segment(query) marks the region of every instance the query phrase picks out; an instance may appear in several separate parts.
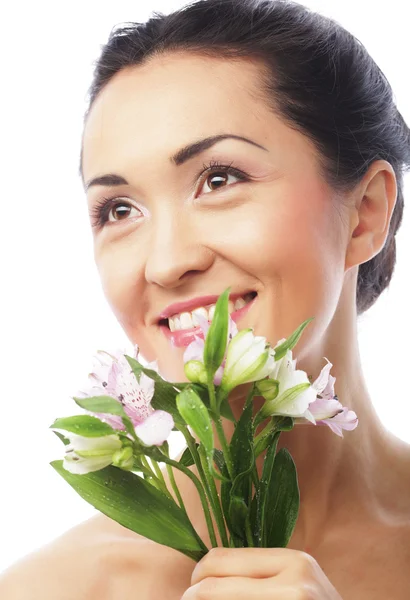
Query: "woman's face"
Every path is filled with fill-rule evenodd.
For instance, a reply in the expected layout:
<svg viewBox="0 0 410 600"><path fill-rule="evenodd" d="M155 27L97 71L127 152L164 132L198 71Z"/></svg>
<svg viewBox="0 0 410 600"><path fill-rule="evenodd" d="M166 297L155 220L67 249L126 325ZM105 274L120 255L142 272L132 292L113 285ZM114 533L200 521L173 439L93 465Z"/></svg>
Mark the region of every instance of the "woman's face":
<svg viewBox="0 0 410 600"><path fill-rule="evenodd" d="M346 247L332 192L319 174L317 153L310 141L274 115L262 100L258 100L257 65L252 62L202 58L184 53L156 58L146 65L124 69L111 80L94 103L85 127L83 145L83 178L86 186L92 179L113 173L126 181L119 185L92 185L87 190L89 210L94 213L104 198L116 198L118 203L106 211L106 220L93 228L95 259L107 300L131 342L138 345L147 361L157 359L161 374L169 380L186 381L183 369L184 347L173 347L159 326L159 314L170 304L212 294L219 295L230 285L232 294L253 290L259 295L250 309L237 324L238 328L253 327L255 335L264 335L273 346L279 339L289 336L306 318L315 317L304 333L297 347L312 353L323 344L327 328L336 310L344 281ZM179 164L170 159L181 147L221 133L247 137L257 145L235 139L224 139ZM221 172L220 164L235 167L242 175ZM212 173L200 173L217 162ZM323 350L322 346L317 357L322 368Z"/></svg>

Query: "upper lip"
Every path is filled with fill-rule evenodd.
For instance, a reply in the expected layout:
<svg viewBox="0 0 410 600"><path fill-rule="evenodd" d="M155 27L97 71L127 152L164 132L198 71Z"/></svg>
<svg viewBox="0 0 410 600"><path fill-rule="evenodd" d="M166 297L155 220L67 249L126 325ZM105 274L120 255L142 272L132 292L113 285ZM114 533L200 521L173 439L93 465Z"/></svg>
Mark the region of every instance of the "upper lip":
<svg viewBox="0 0 410 600"><path fill-rule="evenodd" d="M186 301L174 303L165 308L157 317L157 322L168 318L183 312L189 312L197 308L202 306L204 307L208 305L215 304L219 297L219 295L208 295L206 296L197 297ZM229 300L235 302L238 298L250 293L257 293L253 290L249 290L229 295Z"/></svg>

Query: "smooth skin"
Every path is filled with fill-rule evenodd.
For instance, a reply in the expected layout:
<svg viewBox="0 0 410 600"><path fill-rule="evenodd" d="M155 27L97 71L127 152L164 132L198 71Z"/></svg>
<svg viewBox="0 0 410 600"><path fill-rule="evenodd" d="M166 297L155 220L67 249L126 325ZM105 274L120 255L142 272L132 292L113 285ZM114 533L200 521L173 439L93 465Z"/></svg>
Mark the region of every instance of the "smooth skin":
<svg viewBox="0 0 410 600"><path fill-rule="evenodd" d="M146 360L158 359L160 374L172 381L187 381L183 371L183 348L173 348L156 325L157 314L171 303L207 294L221 294L229 284L233 291L257 290L258 300L237 327L251 327L273 345L307 319L315 316L293 352L299 368L316 378L328 359L334 364L335 390L341 402L359 415L359 427L340 438L327 428L301 424L281 435L279 446L289 448L297 466L301 498L300 516L287 549L214 549L197 565L179 553L142 538L100 515L78 526L51 545L14 566L0 582L9 600L120 598L183 600L253 599L366 600L407 600L410 587L410 446L389 433L374 410L362 370L357 336L356 283L359 265L373 258L384 247L397 194L396 178L389 162L375 161L355 189L341 200L320 175L318 153L310 141L271 111L260 92L258 77L262 65L250 60L211 59L180 52L154 58L143 66L128 68L116 75L97 98L84 129L83 182L111 172L121 176L129 183L117 186L92 186L86 192L90 212L104 196L119 198L122 210L111 209L108 223L93 230L95 260L108 303L132 343L137 344ZM184 145L221 132L245 136L266 149L237 140L227 139L177 167L168 158ZM205 541L210 545L200 503L190 481L183 474L175 473L191 519ZM199 176L205 165L213 161L237 167L249 175L249 181L219 172ZM233 390L229 400L235 415L240 415L248 385ZM230 422L224 424L228 439L233 432Z"/></svg>

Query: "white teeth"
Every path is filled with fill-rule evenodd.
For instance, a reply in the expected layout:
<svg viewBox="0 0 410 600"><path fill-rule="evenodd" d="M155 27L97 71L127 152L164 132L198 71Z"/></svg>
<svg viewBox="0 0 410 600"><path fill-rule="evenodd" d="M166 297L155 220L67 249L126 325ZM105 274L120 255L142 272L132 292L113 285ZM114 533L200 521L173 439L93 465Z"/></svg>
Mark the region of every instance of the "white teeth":
<svg viewBox="0 0 410 600"><path fill-rule="evenodd" d="M180 322L180 321L178 317L174 317L173 319L169 319L169 326L171 331L179 330L181 329Z"/></svg>
<svg viewBox="0 0 410 600"><path fill-rule="evenodd" d="M192 313L192 318L194 326L199 326L199 322L196 316L198 314L202 316L207 319L208 319L208 311L206 308L202 307L199 307L193 310Z"/></svg>
<svg viewBox="0 0 410 600"><path fill-rule="evenodd" d="M180 314L180 328L183 329L189 329L193 327L193 323L191 313L187 312L185 312Z"/></svg>
<svg viewBox="0 0 410 600"><path fill-rule="evenodd" d="M214 304L207 307L199 307L193 310L192 313L188 312L184 312L177 316L168 319L170 331L174 331L187 329L191 329L199 325L198 319L196 317L197 314L207 318L208 321L212 321L214 316L216 304ZM252 295L247 294L243 297L238 298L235 303L231 300L229 300L228 305L229 314L231 314L235 311L241 309L253 299Z"/></svg>
<svg viewBox="0 0 410 600"><path fill-rule="evenodd" d="M242 298L238 298L235 303L235 310L239 310L239 309L244 307L246 305L246 301Z"/></svg>

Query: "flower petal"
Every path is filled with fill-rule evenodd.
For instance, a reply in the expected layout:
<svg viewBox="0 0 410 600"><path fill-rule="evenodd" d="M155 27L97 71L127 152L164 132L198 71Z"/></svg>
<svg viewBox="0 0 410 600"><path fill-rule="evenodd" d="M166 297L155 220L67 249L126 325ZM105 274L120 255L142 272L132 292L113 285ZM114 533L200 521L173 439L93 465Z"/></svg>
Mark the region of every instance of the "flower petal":
<svg viewBox="0 0 410 600"><path fill-rule="evenodd" d="M74 474L85 474L99 470L104 468L112 463L112 454L108 455L99 457L85 458L87 459L81 458L77 460L69 459L66 456L63 461L63 468L70 472Z"/></svg>
<svg viewBox="0 0 410 600"><path fill-rule="evenodd" d="M98 437L87 437L72 433L72 432L60 430L63 431L64 436L69 439L71 447L76 451L87 450L85 451L92 450L107 449L107 453L116 451L121 448L122 445L118 435L114 434Z"/></svg>
<svg viewBox="0 0 410 600"><path fill-rule="evenodd" d="M333 365L325 356L325 358L328 362L322 369L320 374L312 385L314 386L317 391L318 395L327 400L331 400L335 396L334 385L336 378L330 375L330 370Z"/></svg>
<svg viewBox="0 0 410 600"><path fill-rule="evenodd" d="M349 430L353 430L357 427L358 423L358 417L354 411L350 410L346 407L343 407L343 411L340 413L329 419L320 421L320 422L329 426L332 430L335 433L341 437L343 437L342 429Z"/></svg>
<svg viewBox="0 0 410 600"><path fill-rule="evenodd" d="M158 445L162 445L163 443L168 437L174 426L174 421L171 414L161 410L156 410L141 423L134 428L137 435L146 446Z"/></svg>
<svg viewBox="0 0 410 600"><path fill-rule="evenodd" d="M189 344L185 350L183 356L183 362L185 363L191 360L198 360L203 362L203 357L205 341L196 335L194 341Z"/></svg>
<svg viewBox="0 0 410 600"><path fill-rule="evenodd" d="M317 421L318 420L322 420L333 417L339 413L343 409L342 405L339 401L334 398L327 400L318 398L310 404L309 409Z"/></svg>

